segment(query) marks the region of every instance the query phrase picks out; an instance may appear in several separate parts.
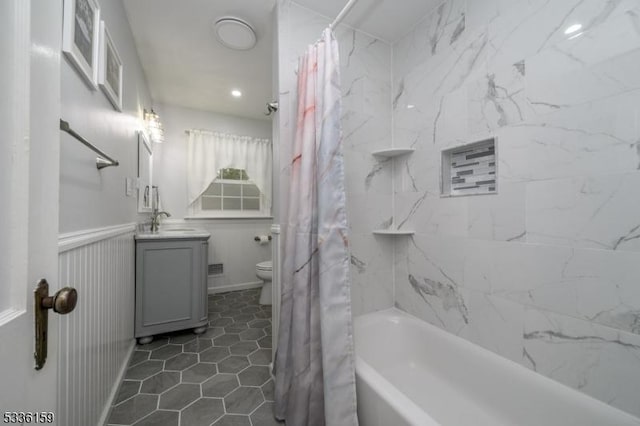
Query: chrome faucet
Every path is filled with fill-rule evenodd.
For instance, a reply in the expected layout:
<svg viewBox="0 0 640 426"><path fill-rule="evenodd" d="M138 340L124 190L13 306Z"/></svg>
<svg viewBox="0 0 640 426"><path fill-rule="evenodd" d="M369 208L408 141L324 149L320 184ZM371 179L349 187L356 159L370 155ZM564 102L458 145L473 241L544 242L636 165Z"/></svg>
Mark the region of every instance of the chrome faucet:
<svg viewBox="0 0 640 426"><path fill-rule="evenodd" d="M163 211L159 211L155 208L152 213L151 222L151 232L158 232L160 221L159 222L160 215L166 215L164 216L169 217L172 215L167 212Z"/></svg>

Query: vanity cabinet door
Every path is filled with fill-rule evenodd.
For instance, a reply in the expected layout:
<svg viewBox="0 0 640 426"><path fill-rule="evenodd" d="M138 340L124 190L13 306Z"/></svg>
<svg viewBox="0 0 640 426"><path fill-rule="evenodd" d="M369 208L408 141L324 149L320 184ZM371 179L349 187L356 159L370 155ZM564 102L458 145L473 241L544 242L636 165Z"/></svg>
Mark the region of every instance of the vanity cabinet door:
<svg viewBox="0 0 640 426"><path fill-rule="evenodd" d="M177 330L198 327L207 319L206 278L206 267L207 245L200 240L164 240L160 241L138 241L136 251L136 338Z"/></svg>

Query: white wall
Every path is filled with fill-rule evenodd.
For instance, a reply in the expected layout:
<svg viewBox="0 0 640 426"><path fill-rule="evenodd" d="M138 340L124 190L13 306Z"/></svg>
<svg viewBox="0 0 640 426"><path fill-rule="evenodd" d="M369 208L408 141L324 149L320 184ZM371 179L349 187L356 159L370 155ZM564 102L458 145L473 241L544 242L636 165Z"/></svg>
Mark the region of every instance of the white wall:
<svg viewBox="0 0 640 426"><path fill-rule="evenodd" d="M167 226L181 226L186 225L208 230L211 234L209 242L209 263L224 263L224 276L209 280L210 291L231 290L239 286L256 284L260 282L255 274L255 263L271 259L270 243L261 247L254 240L255 235L268 235L272 219L184 219L188 215L187 202L187 178L186 159L187 137L185 130L194 128L225 132L254 137L271 139L271 120L256 120L168 105L159 105L155 108L165 128L165 142L161 144L154 144L154 184L159 186L163 209L172 215L170 219L164 221Z"/></svg>
<svg viewBox="0 0 640 426"><path fill-rule="evenodd" d="M417 152L397 164L395 182L396 217L417 231L414 238L398 240L394 295L397 306L433 324L565 384L636 415L640 415L640 286L640 247L638 229L640 213L640 180L638 149L640 133L640 34L638 27L640 8L637 0L612 2L588 1L581 2L448 0L393 46L394 110L394 137L397 145L413 145ZM489 137L498 137L498 195L445 198L439 196L440 150ZM583 24L585 33L570 39L563 30L574 22Z"/></svg>
<svg viewBox="0 0 640 426"><path fill-rule="evenodd" d="M392 288L393 244L391 239L374 237L371 232L377 228L389 226L392 216L391 193L392 164L388 162L378 162L371 152L375 150L391 147L391 122L390 89L391 45L365 34L342 25L335 29L340 48L340 65L343 96L342 113L347 204L350 232L352 308L355 315L393 306L393 295ZM315 42L333 18L324 17L291 1L283 0L278 3L279 25L278 31L280 80L279 84L280 164L280 203L281 209L288 201L289 165L291 161L287 149L294 135L296 118L296 72L298 58L305 50L307 45ZM280 223L287 220L283 217L279 217Z"/></svg>
<svg viewBox="0 0 640 426"><path fill-rule="evenodd" d="M119 167L111 167L98 171L95 166L96 154L64 132L61 135L60 200L60 233L133 222L137 219L136 192L130 197L125 196L125 177L135 178L137 174L137 130L142 128L142 109L151 107L151 100L145 77L139 61L129 24L121 0L100 1L101 16L110 32L123 63L124 70L123 85L123 112L116 111L100 89L92 91L66 57L62 62L61 102L62 106L61 118L69 122L73 129L121 163Z"/></svg>

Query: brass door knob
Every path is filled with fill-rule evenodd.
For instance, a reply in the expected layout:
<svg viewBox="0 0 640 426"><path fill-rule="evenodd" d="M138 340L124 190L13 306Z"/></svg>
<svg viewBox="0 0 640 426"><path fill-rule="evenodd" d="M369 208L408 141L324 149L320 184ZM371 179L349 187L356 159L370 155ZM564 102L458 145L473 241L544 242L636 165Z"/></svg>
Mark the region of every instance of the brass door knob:
<svg viewBox="0 0 640 426"><path fill-rule="evenodd" d="M52 308L54 312L61 314L67 314L73 311L77 303L77 291L73 288L69 287L65 287L56 292L53 296L49 296L49 286L46 279L41 279L38 283L34 292L35 334L35 369L38 370L42 369L46 361L47 355L48 315L48 310Z"/></svg>
<svg viewBox="0 0 640 426"><path fill-rule="evenodd" d="M49 309L53 309L54 312L61 314L67 314L73 311L77 303L77 290L71 287L64 287L56 292L54 296L46 297L42 299L42 308Z"/></svg>

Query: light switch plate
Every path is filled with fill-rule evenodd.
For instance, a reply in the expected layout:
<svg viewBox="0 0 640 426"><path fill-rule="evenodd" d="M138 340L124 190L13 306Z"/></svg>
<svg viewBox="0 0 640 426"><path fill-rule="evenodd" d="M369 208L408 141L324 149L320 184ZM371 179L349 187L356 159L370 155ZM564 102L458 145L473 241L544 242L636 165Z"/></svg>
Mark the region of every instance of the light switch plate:
<svg viewBox="0 0 640 426"><path fill-rule="evenodd" d="M126 177L125 180L125 193L127 197L129 197L133 196L134 184L134 179L130 178L131 177Z"/></svg>

